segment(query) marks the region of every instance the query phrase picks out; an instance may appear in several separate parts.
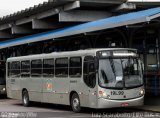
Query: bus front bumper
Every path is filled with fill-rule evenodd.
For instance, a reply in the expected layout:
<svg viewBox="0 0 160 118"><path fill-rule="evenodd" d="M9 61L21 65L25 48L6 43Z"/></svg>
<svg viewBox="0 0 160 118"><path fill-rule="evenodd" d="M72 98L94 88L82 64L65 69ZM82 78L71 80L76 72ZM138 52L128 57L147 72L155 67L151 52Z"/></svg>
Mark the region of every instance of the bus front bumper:
<svg viewBox="0 0 160 118"><path fill-rule="evenodd" d="M98 101L98 108L110 108L123 107L138 106L142 106L144 103L144 96L141 97L128 100L111 100L103 98L99 98Z"/></svg>

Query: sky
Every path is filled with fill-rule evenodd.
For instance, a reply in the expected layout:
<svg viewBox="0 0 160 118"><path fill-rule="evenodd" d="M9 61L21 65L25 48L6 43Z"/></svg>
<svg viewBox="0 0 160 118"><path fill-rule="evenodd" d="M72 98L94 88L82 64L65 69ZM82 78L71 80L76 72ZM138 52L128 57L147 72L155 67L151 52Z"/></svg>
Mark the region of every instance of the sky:
<svg viewBox="0 0 160 118"><path fill-rule="evenodd" d="M42 3L49 0L0 0L0 17L7 16L5 15L13 14L15 12L23 10L26 8L33 7L35 5L39 5L37 4ZM127 1L134 2L138 2L136 1L141 2L160 2L160 0L129 0Z"/></svg>
<svg viewBox="0 0 160 118"><path fill-rule="evenodd" d="M39 5L37 4L42 3L49 0L0 0L0 17L7 16L5 15L13 14L15 12L23 10L26 8L33 7L35 5Z"/></svg>

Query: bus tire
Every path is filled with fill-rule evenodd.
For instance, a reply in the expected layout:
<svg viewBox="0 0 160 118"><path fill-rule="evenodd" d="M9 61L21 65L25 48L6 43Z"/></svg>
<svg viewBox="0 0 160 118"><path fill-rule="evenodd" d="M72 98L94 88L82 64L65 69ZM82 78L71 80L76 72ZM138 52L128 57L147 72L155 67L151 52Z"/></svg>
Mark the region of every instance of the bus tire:
<svg viewBox="0 0 160 118"><path fill-rule="evenodd" d="M28 107L29 105L29 98L28 91L26 90L24 90L22 94L22 102L25 107Z"/></svg>
<svg viewBox="0 0 160 118"><path fill-rule="evenodd" d="M80 101L79 97L77 93L74 93L71 98L71 106L73 111L77 113L79 113L81 110Z"/></svg>

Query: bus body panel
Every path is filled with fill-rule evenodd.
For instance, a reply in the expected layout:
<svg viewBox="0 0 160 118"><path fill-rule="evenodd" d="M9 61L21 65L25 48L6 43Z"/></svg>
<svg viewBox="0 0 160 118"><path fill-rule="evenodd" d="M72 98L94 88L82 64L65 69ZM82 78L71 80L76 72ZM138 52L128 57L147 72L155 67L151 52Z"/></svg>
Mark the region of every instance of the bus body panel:
<svg viewBox="0 0 160 118"><path fill-rule="evenodd" d="M43 87L42 92L42 102L46 103L45 102L52 103L59 102L54 99L54 97L55 93L54 95L54 89L53 85L55 82L54 83L54 78L42 78L42 89ZM52 87L48 88L46 88L50 85L48 84L52 84L50 86Z"/></svg>
<svg viewBox="0 0 160 118"><path fill-rule="evenodd" d="M56 77L56 79L55 77L56 81L54 85L56 93L59 97L59 101L60 99L59 104L65 104L63 105L68 104L69 104L69 84L70 86L69 82L69 78L67 76L66 78L60 77Z"/></svg>
<svg viewBox="0 0 160 118"><path fill-rule="evenodd" d="M21 91L20 84L20 79L18 78L11 78L10 80L11 86L10 86L12 91L12 95L14 99L18 98L16 99L21 99L21 96L20 92L21 94L20 89Z"/></svg>
<svg viewBox="0 0 160 118"><path fill-rule="evenodd" d="M30 84L28 84L28 87L30 100L35 101L41 102L42 96L42 78L40 77L36 77L32 78L31 76L30 80Z"/></svg>
<svg viewBox="0 0 160 118"><path fill-rule="evenodd" d="M79 95L81 103L80 102L81 106L85 107L89 106L89 93L88 95L89 91L89 88L84 84L83 79L82 77L81 80L77 80L77 83L73 86L71 86L73 91L74 89ZM77 79L79 79L78 77Z"/></svg>
<svg viewBox="0 0 160 118"><path fill-rule="evenodd" d="M96 52L100 50L110 50L108 51L117 50L128 50L126 49L96 49L92 50L83 50L79 51L69 52L54 53L29 56L19 57L10 58L6 61L9 62L18 61L29 60L42 59L40 60L53 58L54 59L67 57L68 59L71 57L81 57L82 59L82 72L81 77L56 77L54 74L54 77L32 77L24 78L20 77L15 79L15 84L11 83L12 78L8 78L8 74L6 74L7 76L7 95L9 98L22 99L22 92L25 88L28 92L30 101L34 101L48 103L70 105L70 96L71 92L75 92L79 95L81 107L100 108L121 107L120 104L127 102L128 102L130 107L131 106L142 105L144 97L142 96L143 97L138 96L139 90L144 88L142 87L138 87L136 88L123 90L125 95L126 95L124 100L124 96L111 95L111 92L116 90L103 88L99 87L99 82L98 80L99 76L97 72L96 75L96 86L92 88L89 87L85 84L83 76L83 61L85 56L96 56ZM111 97L110 99L102 98L99 97L99 91L106 91L106 94L110 95ZM130 50L132 49L127 49Z"/></svg>
<svg viewBox="0 0 160 118"><path fill-rule="evenodd" d="M144 90L144 86L140 86L142 87L138 87L130 89L124 89L120 90L114 89L110 89L98 87L98 91L105 91L103 92L107 95L105 96L109 96L110 99L116 100L120 99L121 100L132 99L137 98L141 96L140 93L141 90Z"/></svg>
<svg viewBox="0 0 160 118"><path fill-rule="evenodd" d="M7 78L6 81L6 88L7 96L8 98L12 98L12 96L13 92L12 94L11 83L10 78Z"/></svg>
<svg viewBox="0 0 160 118"><path fill-rule="evenodd" d="M112 105L113 105L112 107L123 107L122 103L123 104L124 103L129 104L126 106L139 106L143 105L144 101L144 95L142 96L139 94L141 90L144 90L144 86L141 86L141 87L129 89L130 90L122 90L108 89L103 88L99 87L98 88L98 92L101 91L105 91L106 93L106 97L98 97L98 102L96 107L92 107L95 108L111 108L111 104ZM121 92L123 91L123 95L121 95ZM115 92L115 94L112 93ZM108 97L109 95L109 99Z"/></svg>
<svg viewBox="0 0 160 118"><path fill-rule="evenodd" d="M135 106L142 106L143 105L144 97L144 96L141 97L127 100L112 100L101 98L98 99L98 106L95 108L111 108L122 107ZM125 105L126 103L126 106Z"/></svg>

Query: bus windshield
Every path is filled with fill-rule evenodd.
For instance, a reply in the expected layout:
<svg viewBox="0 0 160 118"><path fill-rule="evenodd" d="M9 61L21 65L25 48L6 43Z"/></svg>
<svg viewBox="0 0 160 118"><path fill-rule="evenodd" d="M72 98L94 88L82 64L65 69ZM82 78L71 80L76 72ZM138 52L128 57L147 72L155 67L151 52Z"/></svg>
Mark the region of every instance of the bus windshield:
<svg viewBox="0 0 160 118"><path fill-rule="evenodd" d="M99 83L101 87L112 88L126 88L137 87L143 85L143 83L142 70L141 65L138 59L139 58L128 57L126 58L115 58L99 59Z"/></svg>

